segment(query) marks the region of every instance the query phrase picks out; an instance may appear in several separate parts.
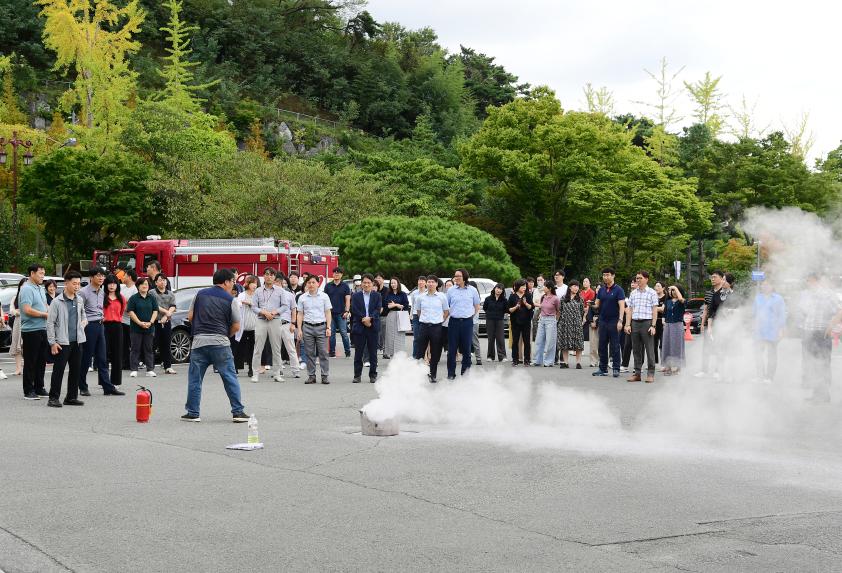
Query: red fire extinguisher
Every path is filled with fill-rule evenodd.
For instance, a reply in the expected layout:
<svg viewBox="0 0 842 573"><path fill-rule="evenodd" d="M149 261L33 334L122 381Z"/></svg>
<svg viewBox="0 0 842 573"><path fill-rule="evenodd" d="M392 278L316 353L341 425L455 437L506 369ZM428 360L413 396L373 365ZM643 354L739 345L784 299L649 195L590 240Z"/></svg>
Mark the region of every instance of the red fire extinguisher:
<svg viewBox="0 0 842 573"><path fill-rule="evenodd" d="M136 420L140 423L147 423L150 417L152 408L152 394L150 390L142 386L138 386L139 389L136 395Z"/></svg>

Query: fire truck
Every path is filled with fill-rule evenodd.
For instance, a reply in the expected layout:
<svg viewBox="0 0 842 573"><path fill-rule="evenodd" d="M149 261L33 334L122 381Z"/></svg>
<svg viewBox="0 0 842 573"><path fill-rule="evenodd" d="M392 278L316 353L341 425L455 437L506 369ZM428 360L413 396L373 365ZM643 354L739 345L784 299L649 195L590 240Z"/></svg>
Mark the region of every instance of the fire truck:
<svg viewBox="0 0 842 573"><path fill-rule="evenodd" d="M272 267L287 274L292 272L316 274L320 279L320 286L324 285L332 270L339 263L338 248L314 245L303 245L292 241L269 238L243 239L165 239L152 235L141 241L129 241L128 247L109 251L94 251L92 264L102 266L115 272L119 269L132 269L141 277L146 275L146 268L149 263L156 260L161 264L162 270L170 279L173 289L195 286L211 286L213 273L220 268L235 268L239 271L238 281L242 282L248 274L261 275L266 267Z"/></svg>

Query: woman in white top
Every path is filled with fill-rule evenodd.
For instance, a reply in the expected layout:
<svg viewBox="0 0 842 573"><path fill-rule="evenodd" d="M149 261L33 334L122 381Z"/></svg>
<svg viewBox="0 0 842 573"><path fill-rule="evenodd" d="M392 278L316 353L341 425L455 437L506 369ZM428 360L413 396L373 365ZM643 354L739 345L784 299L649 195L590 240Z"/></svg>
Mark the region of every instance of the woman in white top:
<svg viewBox="0 0 842 573"><path fill-rule="evenodd" d="M20 280L18 287L18 294L10 305L9 316L14 318L14 323L12 329L12 334L11 345L8 353L15 358L15 375L21 375L23 363L22 348L21 328L20 311L18 307L18 297L22 286L28 279L25 278Z"/></svg>
<svg viewBox="0 0 842 573"><path fill-rule="evenodd" d="M252 377L254 373L252 369L252 358L254 351L255 338L256 316L252 310L254 298L254 294L259 285L259 280L255 275L250 275L245 279L244 286L244 291L237 296L240 306L240 312L241 316L240 329L236 336L238 343L238 354L236 362L236 366L238 370L243 368L243 362L248 363L248 376Z"/></svg>

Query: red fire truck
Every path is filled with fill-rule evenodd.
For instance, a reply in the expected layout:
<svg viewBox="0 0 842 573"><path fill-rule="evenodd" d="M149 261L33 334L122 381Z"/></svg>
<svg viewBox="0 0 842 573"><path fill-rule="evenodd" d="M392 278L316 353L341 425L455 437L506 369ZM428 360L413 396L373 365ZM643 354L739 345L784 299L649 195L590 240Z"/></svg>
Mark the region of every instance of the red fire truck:
<svg viewBox="0 0 842 573"><path fill-rule="evenodd" d="M260 276L266 267L272 267L287 274L294 271L301 273L307 272L319 276L322 285L339 261L337 248L314 245L303 245L287 240L277 240L273 238L241 239L162 239L153 235L142 241L129 241L128 248L94 252L93 263L114 271L121 269L133 269L140 276L145 276L146 266L153 260L159 261L165 274L170 278L173 289L211 285L213 273L219 268L235 268L240 272L238 280L242 281L247 274L255 274Z"/></svg>

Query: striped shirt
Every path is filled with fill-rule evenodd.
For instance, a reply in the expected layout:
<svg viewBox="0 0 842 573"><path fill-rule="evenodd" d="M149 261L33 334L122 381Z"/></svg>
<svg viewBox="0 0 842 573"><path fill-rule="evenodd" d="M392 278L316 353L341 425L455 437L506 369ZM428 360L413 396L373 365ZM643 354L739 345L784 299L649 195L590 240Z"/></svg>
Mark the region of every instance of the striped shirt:
<svg viewBox="0 0 842 573"><path fill-rule="evenodd" d="M627 306L632 309L632 320L652 320L653 312L653 308L658 307L658 300L657 293L651 288L647 286L644 291L636 288L631 292L627 298Z"/></svg>

